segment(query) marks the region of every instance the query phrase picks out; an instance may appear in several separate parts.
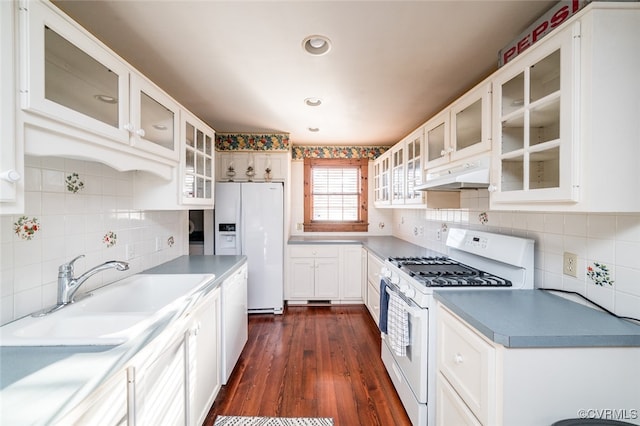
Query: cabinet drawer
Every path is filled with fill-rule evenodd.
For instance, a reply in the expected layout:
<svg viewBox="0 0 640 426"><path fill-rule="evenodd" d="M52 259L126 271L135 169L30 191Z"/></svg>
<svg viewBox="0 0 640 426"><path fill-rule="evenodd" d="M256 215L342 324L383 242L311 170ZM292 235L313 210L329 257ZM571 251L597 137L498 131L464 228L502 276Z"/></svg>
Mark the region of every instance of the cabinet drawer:
<svg viewBox="0 0 640 426"><path fill-rule="evenodd" d="M495 410L496 378L496 352L494 348L474 331L465 323L440 305L438 305L437 322L438 356L437 360L439 370L483 425L492 424Z"/></svg>
<svg viewBox="0 0 640 426"><path fill-rule="evenodd" d="M442 374L438 373L436 390L437 394L436 401L436 426L447 426L451 425L468 426L481 426L481 425L466 405L447 381Z"/></svg>
<svg viewBox="0 0 640 426"><path fill-rule="evenodd" d="M339 246L329 245L291 245L289 251L289 257L319 257L328 258L326 257L337 258L339 251Z"/></svg>

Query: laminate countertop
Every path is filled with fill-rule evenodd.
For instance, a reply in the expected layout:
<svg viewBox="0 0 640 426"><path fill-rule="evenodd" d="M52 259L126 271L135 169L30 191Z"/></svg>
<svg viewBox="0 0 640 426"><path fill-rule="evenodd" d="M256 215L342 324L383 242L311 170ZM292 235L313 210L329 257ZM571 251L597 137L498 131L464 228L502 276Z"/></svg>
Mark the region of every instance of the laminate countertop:
<svg viewBox="0 0 640 426"><path fill-rule="evenodd" d="M454 291L434 291L434 297L452 311L493 342L509 348L565 347L640 347L640 325L633 322L615 317L605 312L591 308L543 290L458 290Z"/></svg>
<svg viewBox="0 0 640 426"><path fill-rule="evenodd" d="M61 419L103 383L119 371L148 343L180 317L186 308L182 306L177 306L161 316L141 334L119 346L24 346L18 347L0 346L0 425L44 424L51 424ZM216 276L194 293L193 297L209 292L216 288L230 275L246 261L246 256L183 256L140 273L142 274L203 274Z"/></svg>
<svg viewBox="0 0 640 426"><path fill-rule="evenodd" d="M288 242L289 245L305 245L328 244L336 245L345 244L357 244L363 246L380 258L384 260L390 257L441 256L444 254L405 241L396 237L390 236L364 236L360 237L356 236L333 236L329 237L323 236L291 236Z"/></svg>

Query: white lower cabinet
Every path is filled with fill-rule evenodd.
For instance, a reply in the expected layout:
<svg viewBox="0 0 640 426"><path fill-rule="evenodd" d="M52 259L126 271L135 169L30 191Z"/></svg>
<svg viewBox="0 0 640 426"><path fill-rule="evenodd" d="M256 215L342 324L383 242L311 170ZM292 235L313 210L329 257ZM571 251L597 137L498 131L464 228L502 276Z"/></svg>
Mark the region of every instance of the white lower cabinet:
<svg viewBox="0 0 640 426"><path fill-rule="evenodd" d="M290 303L314 301L330 301L336 303L363 303L362 254L360 245L302 244L300 245L291 245L289 249L286 298Z"/></svg>
<svg viewBox="0 0 640 426"><path fill-rule="evenodd" d="M202 425L221 386L221 289L217 288L204 297L165 330L155 337L128 362L126 366L113 375L65 416L59 424L116 425Z"/></svg>
<svg viewBox="0 0 640 426"><path fill-rule="evenodd" d="M367 291L366 304L368 309L377 324L379 320L380 310L380 289L381 271L384 262L374 254L368 251L367 262Z"/></svg>
<svg viewBox="0 0 640 426"><path fill-rule="evenodd" d="M112 377L90 395L61 421L60 424L88 425L102 426L125 425L129 424L128 413L127 370L122 370Z"/></svg>
<svg viewBox="0 0 640 426"><path fill-rule="evenodd" d="M189 405L187 424L192 425L202 425L222 384L221 357L221 329L220 325L221 301L220 290L215 290L207 296L203 302L192 312L187 332L187 352L186 367L187 375L186 379Z"/></svg>
<svg viewBox="0 0 640 426"><path fill-rule="evenodd" d="M171 331L164 333L139 353L132 364L134 373L128 378L132 385L129 391L133 393L133 417L129 406L130 416L136 426L165 424L172 425L179 425L186 424L187 414L186 404L187 398L186 390L185 359L185 335L175 328Z"/></svg>
<svg viewBox="0 0 640 426"><path fill-rule="evenodd" d="M508 348L491 341L438 302L437 309L437 343L436 424L440 426L457 425L483 425L487 426L514 425L525 426L548 425L560 420L579 417L582 412L596 417L596 410L609 409L608 415L628 416L620 420L637 422L631 407L640 407L640 394L637 389L640 377L637 361L640 357L640 348L630 347L556 347Z"/></svg>

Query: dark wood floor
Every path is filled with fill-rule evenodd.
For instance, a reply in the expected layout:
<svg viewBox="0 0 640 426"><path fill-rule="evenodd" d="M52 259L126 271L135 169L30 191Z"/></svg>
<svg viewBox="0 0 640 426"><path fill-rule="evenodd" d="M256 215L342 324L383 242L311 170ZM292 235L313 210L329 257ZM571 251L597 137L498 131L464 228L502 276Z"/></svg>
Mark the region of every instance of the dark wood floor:
<svg viewBox="0 0 640 426"><path fill-rule="evenodd" d="M210 426L218 415L270 416L283 417L333 417L336 426L371 425L411 425L380 359L380 341L379 332L367 309L362 305L324 307L288 307L283 315L252 314L249 318L249 340L227 385L221 389L204 424Z"/></svg>

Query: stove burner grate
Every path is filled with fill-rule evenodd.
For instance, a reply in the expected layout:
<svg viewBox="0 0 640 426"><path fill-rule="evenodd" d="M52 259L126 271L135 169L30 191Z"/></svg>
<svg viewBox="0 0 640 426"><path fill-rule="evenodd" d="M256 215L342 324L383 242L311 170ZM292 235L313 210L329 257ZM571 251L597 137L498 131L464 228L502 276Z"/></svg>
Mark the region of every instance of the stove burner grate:
<svg viewBox="0 0 640 426"><path fill-rule="evenodd" d="M431 287L466 287L470 286L499 287L508 287L513 285L510 281L460 263L447 257L426 257L422 258L416 257L414 258L392 258L388 260L423 285Z"/></svg>

